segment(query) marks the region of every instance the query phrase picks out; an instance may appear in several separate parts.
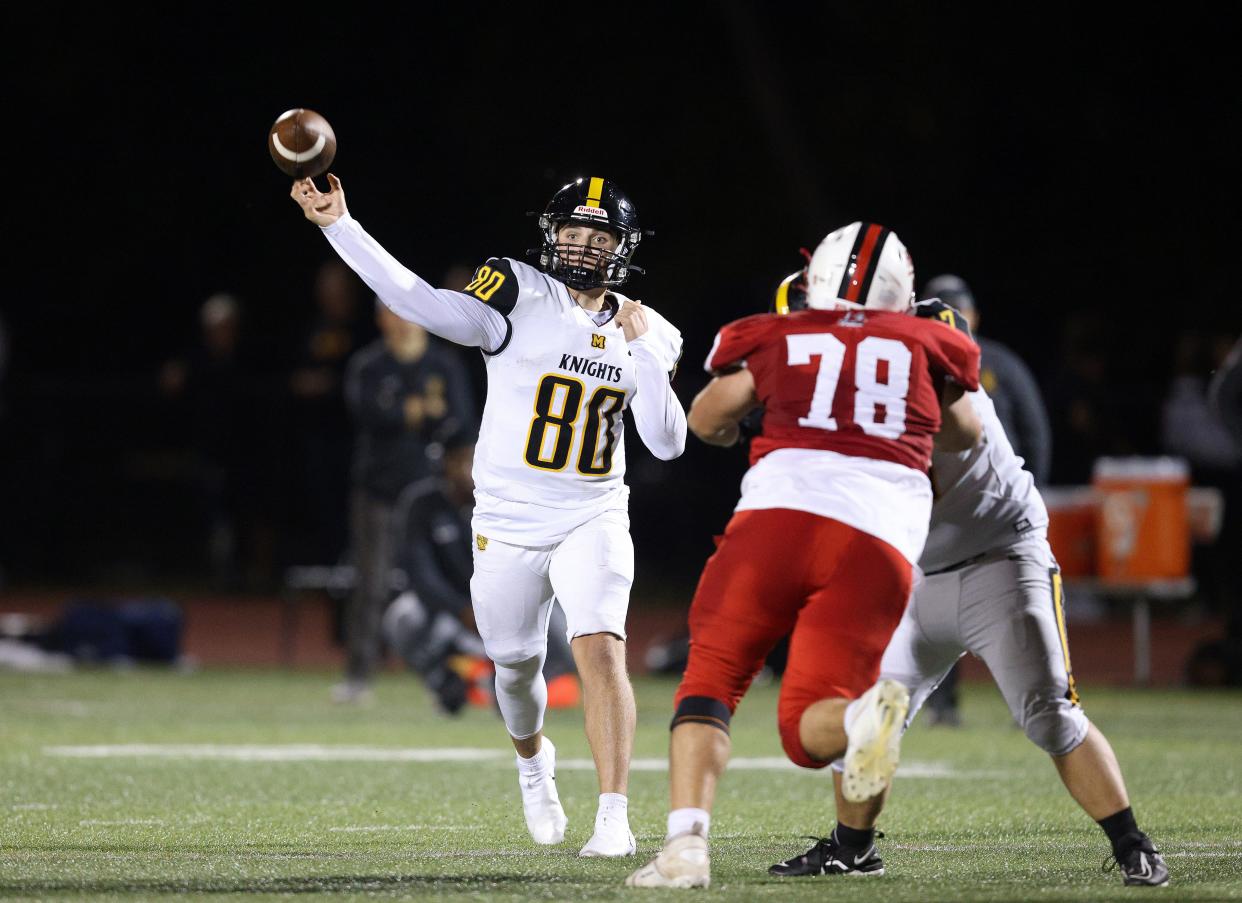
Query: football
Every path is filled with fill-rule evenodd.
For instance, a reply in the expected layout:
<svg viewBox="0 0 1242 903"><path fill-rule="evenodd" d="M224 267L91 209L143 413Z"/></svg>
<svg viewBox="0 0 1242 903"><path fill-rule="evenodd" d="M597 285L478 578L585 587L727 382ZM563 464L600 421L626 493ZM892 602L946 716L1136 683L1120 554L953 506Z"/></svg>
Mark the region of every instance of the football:
<svg viewBox="0 0 1242 903"><path fill-rule="evenodd" d="M287 111L277 118L269 130L268 147L272 159L281 171L296 179L312 177L325 173L333 162L336 150L336 139L333 129L324 117L310 109L296 108Z"/></svg>

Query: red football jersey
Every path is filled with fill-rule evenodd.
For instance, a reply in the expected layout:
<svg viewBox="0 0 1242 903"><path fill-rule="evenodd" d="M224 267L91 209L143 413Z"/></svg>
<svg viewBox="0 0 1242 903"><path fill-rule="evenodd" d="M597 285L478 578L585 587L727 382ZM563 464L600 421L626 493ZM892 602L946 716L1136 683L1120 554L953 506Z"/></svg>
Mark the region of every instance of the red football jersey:
<svg viewBox="0 0 1242 903"><path fill-rule="evenodd" d="M947 376L971 392L979 387L979 347L965 334L936 321L888 311L855 309L847 310L805 310L788 315L760 314L730 323L719 332L705 367L715 373L746 366L754 377L757 395L765 408L762 433L750 442L750 464L779 448L822 449L853 456L891 461L925 472L930 464L933 437L940 427L940 390Z"/></svg>

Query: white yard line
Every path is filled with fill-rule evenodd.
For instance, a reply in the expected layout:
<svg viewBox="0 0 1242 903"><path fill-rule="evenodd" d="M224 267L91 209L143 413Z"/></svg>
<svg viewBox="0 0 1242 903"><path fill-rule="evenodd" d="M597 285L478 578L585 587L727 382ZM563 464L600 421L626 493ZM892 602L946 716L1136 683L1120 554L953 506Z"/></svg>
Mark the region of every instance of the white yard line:
<svg viewBox="0 0 1242 903"><path fill-rule="evenodd" d="M143 758L232 761L241 762L409 762L432 763L492 763L508 765L512 754L506 750L473 747L425 748L337 746L310 744L272 745L170 744L116 744L112 745L46 746L43 754L56 757L93 759L106 758ZM898 774L903 778L970 779L1007 777L1013 772L1001 770L963 770L944 762L926 761L909 761L902 764ZM814 776L819 772L799 768L784 757L736 757L729 762L730 771L781 771ZM667 770L667 759L663 757L634 758L630 768L636 772L663 772ZM595 765L590 758L561 758L556 765L566 771L592 771Z"/></svg>

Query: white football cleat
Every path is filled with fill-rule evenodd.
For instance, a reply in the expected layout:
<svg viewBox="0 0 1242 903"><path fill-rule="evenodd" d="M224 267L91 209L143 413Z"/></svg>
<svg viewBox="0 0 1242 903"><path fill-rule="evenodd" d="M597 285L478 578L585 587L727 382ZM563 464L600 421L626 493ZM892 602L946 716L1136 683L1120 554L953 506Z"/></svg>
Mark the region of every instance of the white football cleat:
<svg viewBox="0 0 1242 903"><path fill-rule="evenodd" d="M696 832L687 832L667 840L658 856L631 874L625 881L626 887L647 888L657 887L670 888L705 888L710 886L710 860L706 838Z"/></svg>
<svg viewBox="0 0 1242 903"><path fill-rule="evenodd" d="M519 768L519 781L522 797L525 820L532 838L537 844L548 845L559 844L564 838L567 822L567 817L560 803L555 781L555 748L548 738L544 736L541 748L546 760L546 769L535 775L528 775Z"/></svg>
<svg viewBox="0 0 1242 903"><path fill-rule="evenodd" d="M599 811L596 816L594 833L587 844L583 846L578 855L584 858L613 858L629 856L636 854L636 840L629 827L627 818Z"/></svg>
<svg viewBox="0 0 1242 903"><path fill-rule="evenodd" d="M909 708L909 694L905 687L894 680L880 680L860 698L857 714L848 733L848 746L844 757L843 796L850 802L861 803L878 795L888 786L897 768L904 722Z"/></svg>

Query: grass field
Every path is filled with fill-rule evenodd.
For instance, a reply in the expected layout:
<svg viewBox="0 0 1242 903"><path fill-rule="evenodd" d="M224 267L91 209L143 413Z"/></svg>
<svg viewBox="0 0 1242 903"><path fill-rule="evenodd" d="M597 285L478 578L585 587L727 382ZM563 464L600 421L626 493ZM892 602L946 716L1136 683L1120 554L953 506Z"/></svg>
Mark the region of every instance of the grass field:
<svg viewBox="0 0 1242 903"><path fill-rule="evenodd" d="M0 898L150 899L190 894L253 900L289 897L514 900L668 899L670 892L625 890L622 878L659 847L666 808L664 760L672 682L638 681L640 719L630 809L641 857L624 861L577 860L575 852L590 833L596 792L579 711L552 713L546 726L563 762L557 782L571 822L564 845L537 849L527 839L503 728L492 713L476 709L457 721L436 716L413 680L387 677L371 709L342 709L326 702L333 675L214 671L185 675L100 671L61 676L0 675ZM1086 690L1087 711L1113 741L1126 772L1137 815L1166 856L1174 883L1164 890L1123 888L1116 873L1101 874L1105 838L1063 792L1051 764L1012 727L994 688L967 687L964 729L915 728L907 736L897 787L881 825L887 876L870 879L770 879L765 867L806 847L803 836L831 829L827 775L782 767L774 727L775 687L754 689L734 720L734 755L748 760L726 776L713 823L713 889L699 894L721 900L1118 900L1153 894L1176 900L1242 899L1242 694Z"/></svg>

